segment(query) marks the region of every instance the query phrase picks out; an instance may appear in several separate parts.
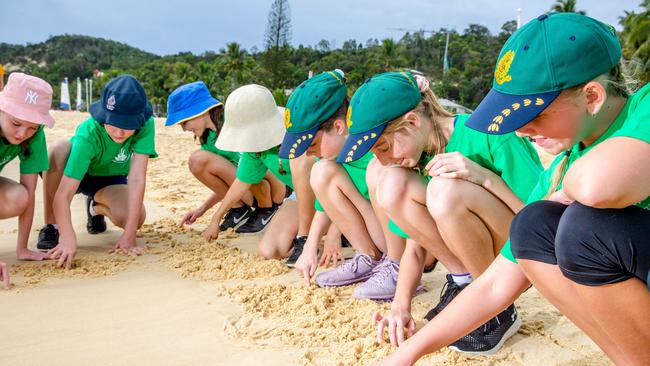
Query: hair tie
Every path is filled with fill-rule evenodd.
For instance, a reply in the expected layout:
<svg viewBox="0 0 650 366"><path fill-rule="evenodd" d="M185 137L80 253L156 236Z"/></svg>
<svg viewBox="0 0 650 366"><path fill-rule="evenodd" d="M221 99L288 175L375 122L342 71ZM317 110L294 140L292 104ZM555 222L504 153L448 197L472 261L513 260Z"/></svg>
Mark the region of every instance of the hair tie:
<svg viewBox="0 0 650 366"><path fill-rule="evenodd" d="M413 77L415 77L418 87L421 93L423 93L429 90L429 82L427 78L421 75L416 75Z"/></svg>

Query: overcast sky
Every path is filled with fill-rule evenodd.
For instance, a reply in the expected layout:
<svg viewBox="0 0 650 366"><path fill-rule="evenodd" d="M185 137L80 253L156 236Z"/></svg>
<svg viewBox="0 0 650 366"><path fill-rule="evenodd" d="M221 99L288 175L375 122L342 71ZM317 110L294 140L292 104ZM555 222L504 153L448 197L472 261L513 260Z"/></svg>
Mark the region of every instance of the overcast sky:
<svg viewBox="0 0 650 366"><path fill-rule="evenodd" d="M217 51L229 42L236 41L248 49L254 46L262 48L267 16L272 0L184 0L180 1L106 0L102 1L84 0L0 0L2 12L0 19L0 42L19 44L42 42L52 35L66 34L80 34L106 38L122 42L159 55L172 54L184 51L199 53L206 51ZM493 33L497 33L504 22L516 19L517 8L523 8L522 19L523 23L549 10L555 1L549 0L526 1L520 0L354 0L290 0L292 20L292 44L314 45L324 38L339 48L345 40L354 39L363 43L370 38L400 38L402 33L388 28L402 28L436 30L440 28L449 27L461 32L471 23L486 25ZM623 15L625 10L636 11L641 0L578 0L578 9L587 11L588 15L613 25L619 30L618 17Z"/></svg>

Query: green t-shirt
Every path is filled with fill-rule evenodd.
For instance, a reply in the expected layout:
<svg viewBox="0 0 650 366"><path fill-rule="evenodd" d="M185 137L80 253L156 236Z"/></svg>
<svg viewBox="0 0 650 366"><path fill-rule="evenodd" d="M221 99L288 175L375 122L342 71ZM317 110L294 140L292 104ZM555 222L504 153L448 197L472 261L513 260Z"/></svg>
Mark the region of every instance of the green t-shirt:
<svg viewBox="0 0 650 366"><path fill-rule="evenodd" d="M236 177L242 182L250 184L256 184L262 181L268 170L269 170L286 185L293 189L293 184L291 174L290 164L288 159L280 159L278 156L279 148L275 147L260 153L252 153L248 152L242 153L236 173ZM281 160L284 174L279 173L280 162Z"/></svg>
<svg viewBox="0 0 650 366"><path fill-rule="evenodd" d="M153 118L149 119L141 129L122 143L114 142L100 123L91 117L78 126L74 135L71 139L72 146L64 172L65 176L81 181L86 174L93 176L103 176L128 175L132 153L142 154L154 158L158 156L155 150L155 127Z"/></svg>
<svg viewBox="0 0 650 366"><path fill-rule="evenodd" d="M341 164L343 168L348 174L353 184L359 192L365 199L370 200L366 178L367 166L374 157L373 152L368 152L361 158L353 162ZM324 210L317 198L315 204L315 209L318 211L323 212Z"/></svg>
<svg viewBox="0 0 650 366"><path fill-rule="evenodd" d="M619 114L607 130L592 144L588 147L584 148L580 144L576 144L571 148L567 163L565 167L565 171L578 159L584 155L595 146L600 143L611 137L623 136L635 138L650 143L650 83L630 97ZM563 158L564 154L560 154L552 163L540 176L538 182L526 202L527 204L544 199L551 186L552 177L556 168ZM517 263L510 246L510 241L508 241L501 250L501 255L513 262ZM635 205L645 209L650 210L650 197L648 197ZM557 190L562 189L562 183L560 183Z"/></svg>
<svg viewBox="0 0 650 366"><path fill-rule="evenodd" d="M25 152L21 146L11 144L4 138L0 138L0 171L11 161L16 157L19 157L20 163L20 174L35 174L49 169L49 163L45 135L44 131L41 125L27 143L27 151Z"/></svg>
<svg viewBox="0 0 650 366"><path fill-rule="evenodd" d="M218 135L216 131L209 130L207 140L205 144L201 144L201 149L207 151L208 151L223 157L231 162L233 165L238 166L239 161L241 157L241 154L236 152L231 152L223 150L216 148L215 143Z"/></svg>
<svg viewBox="0 0 650 366"><path fill-rule="evenodd" d="M459 152L472 161L501 177L511 190L524 202L535 186L539 176L543 169L537 152L530 142L511 133L502 135L489 135L476 131L465 126L466 121L470 118L469 114L456 115L453 131L444 152ZM389 229L398 235L404 237L409 237L390 220ZM422 157L420 166L425 166L434 156L427 155ZM428 175L427 180L432 179Z"/></svg>

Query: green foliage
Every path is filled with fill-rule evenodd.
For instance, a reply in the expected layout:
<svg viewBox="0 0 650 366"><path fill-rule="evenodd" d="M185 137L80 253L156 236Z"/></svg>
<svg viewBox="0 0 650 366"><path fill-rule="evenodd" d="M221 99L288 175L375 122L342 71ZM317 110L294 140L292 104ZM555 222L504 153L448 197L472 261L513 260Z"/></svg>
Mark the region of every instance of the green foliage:
<svg viewBox="0 0 650 366"><path fill-rule="evenodd" d="M639 5L643 10L639 13L625 11L625 16L620 18L620 24L625 27L621 35L624 47L623 52L625 57L633 60L638 66L638 76L642 82L647 82L650 78L650 0L645 0Z"/></svg>

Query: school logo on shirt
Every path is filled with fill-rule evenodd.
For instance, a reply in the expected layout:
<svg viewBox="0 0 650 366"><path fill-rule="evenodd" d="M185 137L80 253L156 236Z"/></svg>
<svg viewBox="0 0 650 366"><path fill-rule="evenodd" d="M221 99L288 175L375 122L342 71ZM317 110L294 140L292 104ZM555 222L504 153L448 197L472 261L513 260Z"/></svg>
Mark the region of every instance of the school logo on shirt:
<svg viewBox="0 0 650 366"><path fill-rule="evenodd" d="M499 61L496 69L494 74L495 80L497 84L501 85L512 80L512 76L508 74L510 68L512 63L515 56L515 51L509 50L503 55Z"/></svg>
<svg viewBox="0 0 650 366"><path fill-rule="evenodd" d="M113 111L115 107L116 100L114 95L111 95L108 99L107 101L106 108L107 109L111 111Z"/></svg>
<svg viewBox="0 0 650 366"><path fill-rule="evenodd" d="M114 157L113 162L116 163L123 163L129 159L130 155L127 155L126 151L123 147L118 154Z"/></svg>
<svg viewBox="0 0 650 366"><path fill-rule="evenodd" d="M31 90L28 90L26 94L25 101L25 103L29 104L33 104L33 105L37 104L38 94L35 92Z"/></svg>

